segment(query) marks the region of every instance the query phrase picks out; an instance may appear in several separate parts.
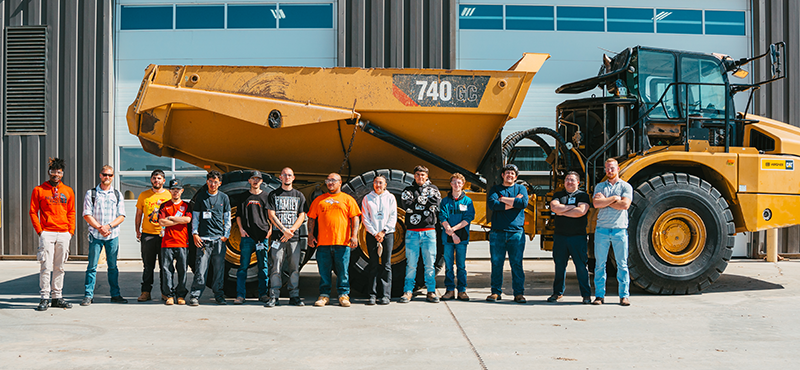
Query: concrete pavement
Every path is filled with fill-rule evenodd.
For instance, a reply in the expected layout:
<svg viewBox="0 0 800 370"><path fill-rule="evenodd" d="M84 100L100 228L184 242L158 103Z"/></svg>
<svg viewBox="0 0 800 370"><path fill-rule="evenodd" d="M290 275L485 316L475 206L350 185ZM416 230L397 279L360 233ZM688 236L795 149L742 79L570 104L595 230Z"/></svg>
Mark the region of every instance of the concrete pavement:
<svg viewBox="0 0 800 370"><path fill-rule="evenodd" d="M166 306L160 301L137 303L142 263L129 260L120 264L122 293L131 301L126 305L109 304L105 266L100 266L94 304L88 308L79 306L86 262L68 262L64 295L75 305L69 310L51 308L45 312L33 311L38 299L38 263L31 261L0 261L0 368L200 368L367 369L379 368L538 369L609 369L632 368L661 369L737 369L794 368L800 357L795 349L800 338L800 263L793 261L774 263L735 259L715 285L701 294L686 296L653 296L633 287L630 308L615 304L616 283L610 282L606 306L581 305L573 268L569 266L566 297L557 305L543 302L551 291L553 266L551 260L525 260L527 305L521 305L505 300L495 303L482 301L489 292L489 261L468 261L470 302L425 303L422 295L406 306L394 302L388 306L365 306L363 297L353 293L354 307L310 307L317 294L318 275L312 261L301 273L301 292L308 307L290 307L285 297L280 307L268 309L251 299L243 306L214 306L207 289L199 307ZM510 270L505 273L505 289L510 289Z"/></svg>

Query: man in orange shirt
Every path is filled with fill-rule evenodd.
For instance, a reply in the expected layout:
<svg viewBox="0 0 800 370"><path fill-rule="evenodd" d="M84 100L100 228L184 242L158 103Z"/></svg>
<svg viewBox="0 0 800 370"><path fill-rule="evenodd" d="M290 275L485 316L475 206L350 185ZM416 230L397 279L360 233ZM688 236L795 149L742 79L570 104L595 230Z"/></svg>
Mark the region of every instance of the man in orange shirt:
<svg viewBox="0 0 800 370"><path fill-rule="evenodd" d="M34 188L31 198L30 215L33 226L39 237L39 245L37 253L37 259L40 263L40 303L35 310L44 312L50 306L61 308L71 308L71 304L63 299L62 292L64 276L65 272L63 266L68 257L70 240L75 231L76 214L73 190L61 182L63 177L65 164L63 159L52 157L49 161L49 180Z"/></svg>
<svg viewBox="0 0 800 370"><path fill-rule="evenodd" d="M350 249L358 246L357 234L359 226L359 218L361 214L358 204L352 196L341 192L341 176L332 172L325 181L329 193L318 196L311 204L308 214L308 230L314 230L317 225L319 234L315 237L311 231L308 237L308 247L317 248L316 256L320 277L320 296L314 305L318 307L324 306L330 302L331 276L332 268L336 273L340 307L350 307L349 294L350 290L348 269L350 256Z"/></svg>

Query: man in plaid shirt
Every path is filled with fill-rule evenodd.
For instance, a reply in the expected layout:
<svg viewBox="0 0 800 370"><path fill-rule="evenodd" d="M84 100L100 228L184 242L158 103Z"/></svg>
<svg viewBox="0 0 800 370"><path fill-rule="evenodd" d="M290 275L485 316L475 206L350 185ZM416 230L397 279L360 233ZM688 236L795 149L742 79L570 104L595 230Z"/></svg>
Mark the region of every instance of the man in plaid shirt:
<svg viewBox="0 0 800 370"><path fill-rule="evenodd" d="M105 248L108 267L108 278L110 287L111 303L128 303L121 295L118 280L119 273L117 265L119 226L124 220L125 216L124 203L120 192L112 187L114 171L110 165L104 165L100 172L100 183L93 189L87 191L84 199L83 216L90 227L89 232L89 239L90 243L85 282L85 295L80 306L87 306L92 303L99 255L102 248Z"/></svg>

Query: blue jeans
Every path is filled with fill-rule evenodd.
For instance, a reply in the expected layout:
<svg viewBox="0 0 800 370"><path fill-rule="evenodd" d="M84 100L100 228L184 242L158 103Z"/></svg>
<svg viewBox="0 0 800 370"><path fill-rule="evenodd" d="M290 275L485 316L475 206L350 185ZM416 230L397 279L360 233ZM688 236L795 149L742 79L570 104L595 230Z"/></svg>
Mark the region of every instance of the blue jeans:
<svg viewBox="0 0 800 370"><path fill-rule="evenodd" d="M320 296L329 297L330 295L332 279L331 272L335 272L337 276L337 290L339 297L349 295L350 291L349 274L350 246L334 245L332 246L318 246L316 252L316 257L320 278L320 284L319 286Z"/></svg>
<svg viewBox="0 0 800 370"><path fill-rule="evenodd" d="M407 231L405 243L406 263L406 271L404 285L404 292L413 292L416 284L417 269L417 265L421 255L423 261L424 271L424 278L428 293L435 292L436 285L434 264L437 250L436 241L436 234L435 230L419 231Z"/></svg>
<svg viewBox="0 0 800 370"><path fill-rule="evenodd" d="M95 286L96 278L96 272L100 253L102 248L105 248L108 268L108 280L110 287L110 296L115 297L121 295L118 280L119 272L117 267L118 245L118 237L108 240L96 239L90 236L89 252L85 280L85 297L92 298Z"/></svg>
<svg viewBox="0 0 800 370"><path fill-rule="evenodd" d="M553 258L555 266L555 276L553 286L553 294L558 296L563 295L565 288L565 282L566 268L571 255L574 264L582 298L590 298L591 294L587 265L588 258L587 253L587 248L588 244L586 235L569 236L554 234L553 254Z"/></svg>
<svg viewBox="0 0 800 370"><path fill-rule="evenodd" d="M609 251L612 246L617 266L617 278L619 285L618 290L620 298L624 298L629 297L629 288L630 282L627 264L628 248L628 236L627 229L610 229L597 227L595 231L594 250L596 260L595 271L595 294L596 298L604 298L605 294L606 276L606 263Z"/></svg>
<svg viewBox="0 0 800 370"><path fill-rule="evenodd" d="M213 240L203 240L203 248L197 248L197 252L195 264L195 273L190 295L191 298L199 298L202 294L205 288L208 272L209 263L213 266L212 288L215 298L220 299L224 299L223 285L225 276L225 254L226 248L225 243L218 239Z"/></svg>
<svg viewBox="0 0 800 370"><path fill-rule="evenodd" d="M266 239L257 248L256 241L249 237L242 237L240 241L240 264L237 273L237 297L245 297L246 293L246 280L252 254L255 252L257 257L258 279L258 296L260 297L268 295L268 281L269 277L268 264L268 247Z"/></svg>
<svg viewBox="0 0 800 370"><path fill-rule="evenodd" d="M444 257L443 255L446 270L444 282L447 291L454 291L457 287L458 292L465 292L467 287L467 274L465 266L465 261L468 241L462 241L457 244L447 242L447 235L443 233ZM455 280L454 261L457 272L457 286Z"/></svg>
<svg viewBox="0 0 800 370"><path fill-rule="evenodd" d="M168 297L177 298L183 298L189 293L186 287L187 277L187 260L188 248L164 248L161 252L161 260L159 263L161 267L161 285L163 294ZM172 278L177 270L177 279Z"/></svg>
<svg viewBox="0 0 800 370"><path fill-rule="evenodd" d="M512 288L514 296L524 294L524 287L525 277L522 262L525 245L524 232L522 231L515 232L495 231L490 231L491 280L491 293L500 295L502 294L503 276L503 271L505 259L507 253L512 273Z"/></svg>

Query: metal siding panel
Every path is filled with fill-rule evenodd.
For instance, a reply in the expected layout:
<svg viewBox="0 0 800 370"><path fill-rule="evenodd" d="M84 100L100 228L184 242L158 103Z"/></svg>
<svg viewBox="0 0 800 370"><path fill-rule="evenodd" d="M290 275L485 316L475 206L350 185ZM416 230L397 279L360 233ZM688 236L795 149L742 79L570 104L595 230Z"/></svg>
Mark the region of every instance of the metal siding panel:
<svg viewBox="0 0 800 370"><path fill-rule="evenodd" d="M111 52L111 35L113 35L113 22L112 13L113 5L101 0L99 3L98 16L102 21L98 23L98 55L98 70L101 71L97 91L99 91L98 119L98 125L100 133L100 141L102 144L102 163L113 165L113 154L114 142L113 121L112 117L114 96L112 62L113 55ZM119 186L117 178L114 185Z"/></svg>
<svg viewBox="0 0 800 370"><path fill-rule="evenodd" d="M390 50L390 59L388 67L399 68L403 68L404 52L404 29L405 17L403 0L391 0L391 8L390 12L391 16L391 36L390 38L391 42L388 46Z"/></svg>
<svg viewBox="0 0 800 370"><path fill-rule="evenodd" d="M44 139L40 136L22 136L21 139L21 182L19 190L19 194L21 205L21 212L19 212L21 231L21 252L16 254L29 255L36 255L38 247L38 238L32 225L29 219L30 201L30 195L34 187L39 186L39 181L38 170L44 161L39 156L41 152L41 143Z"/></svg>
<svg viewBox="0 0 800 370"><path fill-rule="evenodd" d="M372 68L380 68L384 67L385 37L384 31L385 27L385 4L384 0L370 0L371 4L370 41L371 45L370 62Z"/></svg>
<svg viewBox="0 0 800 370"><path fill-rule="evenodd" d="M410 64L405 67L414 68L423 68L424 43L423 16L424 6L422 0L410 0L410 10L408 15L410 22L409 38L410 54L409 58Z"/></svg>
<svg viewBox="0 0 800 370"><path fill-rule="evenodd" d="M8 242L8 255L21 255L23 250L22 229L22 215L28 215L29 209L29 204L26 204L23 194L22 176L16 175L14 176L9 176L6 181L9 191L4 200L4 205L7 209L6 215L8 216L4 222L7 228ZM16 174L23 174L22 153L22 137L18 136L6 136L7 150L7 170L3 173ZM27 203L31 199L27 198Z"/></svg>
<svg viewBox="0 0 800 370"><path fill-rule="evenodd" d="M336 65L340 67L346 66L346 48L347 44L346 31L346 0L338 0L337 13L337 22L338 20L337 28L338 32L337 33L338 48L337 53L337 61Z"/></svg>
<svg viewBox="0 0 800 370"><path fill-rule="evenodd" d="M351 61L349 66L356 67L365 67L365 5L364 0L352 0L352 7L349 13L351 16L351 23L350 36L348 40L350 43L351 56L350 54Z"/></svg>
<svg viewBox="0 0 800 370"><path fill-rule="evenodd" d="M447 51L449 63L446 67L450 69L455 68L456 64L456 56L457 34L456 23L457 25L458 8L456 0L448 0L449 7L448 8L449 25L448 29L449 41Z"/></svg>
<svg viewBox="0 0 800 370"><path fill-rule="evenodd" d="M46 22L49 26L48 59L47 85L49 86L47 108L47 116L50 120L47 124L45 143L43 150L43 160L52 157L57 157L60 149L60 136L62 132L58 123L61 122L61 113L59 108L62 95L59 81L60 71L60 54L61 18L61 9L59 0L48 0L45 11L46 15Z"/></svg>
<svg viewBox="0 0 800 370"><path fill-rule="evenodd" d="M442 68L443 64L443 43L442 41L445 36L443 33L443 12L443 3L437 1L433 2L427 2L430 21L430 33L428 41L429 67L432 68Z"/></svg>
<svg viewBox="0 0 800 370"><path fill-rule="evenodd" d="M63 11L63 43L61 47L63 53L61 60L63 69L61 72L62 78L59 82L63 89L61 94L62 98L63 119L59 121L62 142L60 155L66 160L65 183L71 187L77 192L76 185L78 181L78 169L80 165L78 158L79 145L78 138L78 84L78 29L79 21L77 4L72 1L62 1ZM76 238L72 238L70 245L70 254L74 256L77 252Z"/></svg>
<svg viewBox="0 0 800 370"><path fill-rule="evenodd" d="M6 199L5 184L6 178L5 173L7 173L5 163L5 154L6 144L5 146L6 137L0 137L0 170L0 198L0 256L9 254L5 247L11 244L6 242L6 238L7 221L9 213L6 212L5 197ZM5 4L0 3L0 30L5 29L6 21ZM0 86L3 86L0 90L0 102L4 102L4 75L0 72ZM0 49L0 71L4 70L4 63L5 57L4 50ZM4 45L5 41L4 37L4 32L0 32L0 45ZM4 127L2 115L0 115L0 127ZM3 109L1 103L0 104L0 109Z"/></svg>

